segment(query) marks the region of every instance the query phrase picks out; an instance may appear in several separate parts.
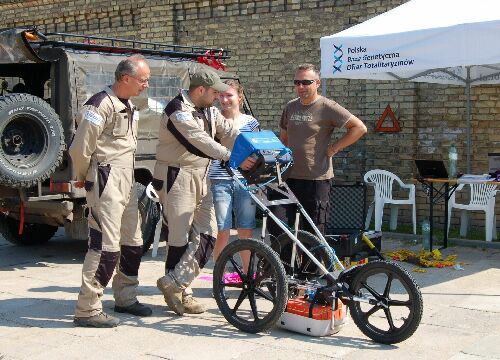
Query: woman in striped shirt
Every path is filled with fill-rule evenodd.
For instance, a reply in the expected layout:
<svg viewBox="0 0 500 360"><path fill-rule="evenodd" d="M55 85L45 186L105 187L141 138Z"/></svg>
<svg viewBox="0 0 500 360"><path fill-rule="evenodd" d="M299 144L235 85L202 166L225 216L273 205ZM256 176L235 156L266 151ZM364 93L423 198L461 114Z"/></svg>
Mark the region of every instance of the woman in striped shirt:
<svg viewBox="0 0 500 360"><path fill-rule="evenodd" d="M228 242L232 225L232 211L234 210L239 239L245 239L252 238L252 233L255 226L255 216L256 206L247 191L239 186L229 175L217 159L211 162L208 174L210 179L216 216L218 231L217 237L213 252L214 261L216 261L219 255ZM233 121L234 125L239 127L240 132L245 132L258 131L259 127L259 123L254 117L241 113L240 110L243 100L243 87L236 81L232 80L228 80L224 82L230 86L229 90L219 94L219 99L222 109L222 113L229 121ZM246 271L248 264L248 260L249 254L243 254L242 259L243 266ZM240 173L236 172L239 177L242 177Z"/></svg>

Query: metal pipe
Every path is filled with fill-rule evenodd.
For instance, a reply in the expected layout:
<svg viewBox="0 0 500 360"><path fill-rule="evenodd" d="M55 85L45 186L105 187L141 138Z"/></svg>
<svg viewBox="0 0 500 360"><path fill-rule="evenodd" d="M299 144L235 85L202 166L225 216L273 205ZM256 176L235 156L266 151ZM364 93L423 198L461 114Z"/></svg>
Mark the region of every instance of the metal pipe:
<svg viewBox="0 0 500 360"><path fill-rule="evenodd" d="M470 70L470 66L465 67L467 71L466 84L466 135L467 139L466 146L466 159L467 173L471 174L471 83Z"/></svg>
<svg viewBox="0 0 500 360"><path fill-rule="evenodd" d="M264 215L263 217L261 233L261 240L264 241L266 236L266 232L267 224L267 215Z"/></svg>
<svg viewBox="0 0 500 360"><path fill-rule="evenodd" d="M293 242L292 249L292 253L290 262L292 274L293 274L295 263L295 259L297 251L296 248L296 242ZM295 236L298 236L299 226L300 218L300 214L299 210L296 211L295 220L294 230L295 232Z"/></svg>

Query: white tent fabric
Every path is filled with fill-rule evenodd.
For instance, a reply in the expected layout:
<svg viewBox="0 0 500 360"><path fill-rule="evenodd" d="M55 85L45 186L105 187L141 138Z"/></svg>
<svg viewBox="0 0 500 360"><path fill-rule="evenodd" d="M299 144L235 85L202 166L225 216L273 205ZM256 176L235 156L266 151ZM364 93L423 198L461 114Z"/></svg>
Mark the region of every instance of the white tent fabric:
<svg viewBox="0 0 500 360"><path fill-rule="evenodd" d="M403 80L444 84L465 85L467 98L467 171L470 172L470 151L471 147L470 130L470 86L485 84L500 84L500 42L497 37L500 32L500 0L477 0L473 2L466 0L412 0L389 11L343 31L320 39L321 55L321 78L392 80Z"/></svg>
<svg viewBox="0 0 500 360"><path fill-rule="evenodd" d="M500 32L500 0L477 0L472 3L465 0L411 0L405 4L334 35L322 37L320 41L321 51L321 72L323 78L369 79L388 80L407 79L413 81L463 85L467 80L467 66L471 66L470 71L470 81L471 85L500 83L500 42L497 37Z"/></svg>

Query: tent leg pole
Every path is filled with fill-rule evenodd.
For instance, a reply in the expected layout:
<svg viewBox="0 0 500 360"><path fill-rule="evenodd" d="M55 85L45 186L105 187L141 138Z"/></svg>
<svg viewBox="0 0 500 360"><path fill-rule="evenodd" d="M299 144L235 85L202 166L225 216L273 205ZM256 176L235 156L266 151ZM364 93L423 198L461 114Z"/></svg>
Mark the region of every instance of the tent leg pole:
<svg viewBox="0 0 500 360"><path fill-rule="evenodd" d="M471 172L471 87L470 70L470 66L467 66L466 92L466 129L467 141L466 145L467 149L467 159L466 157L467 173L470 174Z"/></svg>

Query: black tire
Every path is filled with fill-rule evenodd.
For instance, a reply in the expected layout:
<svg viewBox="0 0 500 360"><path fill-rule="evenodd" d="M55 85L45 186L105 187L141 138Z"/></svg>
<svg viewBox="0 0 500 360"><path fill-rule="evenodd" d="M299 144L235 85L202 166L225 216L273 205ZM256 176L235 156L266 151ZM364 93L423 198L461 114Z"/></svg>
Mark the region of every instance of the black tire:
<svg viewBox="0 0 500 360"><path fill-rule="evenodd" d="M161 217L159 206L153 201L147 197L146 192L146 188L143 184L136 182L135 184L137 193L138 201L138 206L139 212L141 219L141 228L143 240L143 254L145 254L150 248L154 240L155 232L157 224Z"/></svg>
<svg viewBox="0 0 500 360"><path fill-rule="evenodd" d="M371 304L355 301L349 302L349 308L353 319L358 328L367 336L376 342L386 344L398 343L410 337L417 329L421 321L423 310L423 302L420 290L415 281L407 271L395 263L384 261L375 261L364 265L360 266L350 285L350 291L357 296L372 299L378 303Z"/></svg>
<svg viewBox="0 0 500 360"><path fill-rule="evenodd" d="M252 333L256 333L267 330L279 320L286 306L288 297L287 282L285 271L277 254L267 245L257 240L247 239L234 241L225 247L218 259L214 268L213 293L218 306L226 320L241 331ZM250 260L248 272L243 271L239 255L240 251L250 251ZM239 283L228 283L224 275L230 272L236 272L238 279L244 279Z"/></svg>
<svg viewBox="0 0 500 360"><path fill-rule="evenodd" d="M28 94L10 94L0 97L0 184L12 187L21 187L25 188L33 186L49 177L61 162L64 148L64 136L62 126L58 116L48 103L42 99Z"/></svg>
<svg viewBox="0 0 500 360"><path fill-rule="evenodd" d="M292 274L291 261L293 245L293 241L286 233L282 233L273 244L273 249L280 254L280 258L283 263L287 275L292 275L299 279L312 279L322 275L322 273L310 258L297 246L293 274ZM297 234L297 238L329 271L334 265L334 259L332 250L324 245L318 237L306 231L299 230ZM275 243L281 248L275 249Z"/></svg>
<svg viewBox="0 0 500 360"><path fill-rule="evenodd" d="M51 239L58 229L57 226L43 224L25 223L22 235L19 235L19 220L18 220L2 215L0 217L0 234L8 241L14 244L27 246L44 244Z"/></svg>

